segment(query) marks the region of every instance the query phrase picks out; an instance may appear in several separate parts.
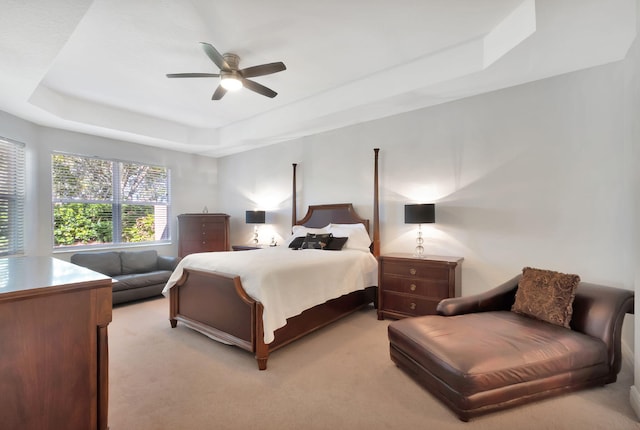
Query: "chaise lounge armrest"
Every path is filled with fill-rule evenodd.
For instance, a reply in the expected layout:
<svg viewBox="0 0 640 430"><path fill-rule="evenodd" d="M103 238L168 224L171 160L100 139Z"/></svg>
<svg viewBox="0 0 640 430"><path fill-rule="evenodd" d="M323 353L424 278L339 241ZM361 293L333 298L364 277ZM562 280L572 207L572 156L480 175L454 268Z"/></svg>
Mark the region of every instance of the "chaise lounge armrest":
<svg viewBox="0 0 640 430"><path fill-rule="evenodd" d="M494 288L482 293L463 297L451 298L440 301L437 307L437 314L444 316L451 316L471 313L482 312L506 310L510 310L515 300L515 295L521 275L519 275Z"/></svg>
<svg viewBox="0 0 640 430"><path fill-rule="evenodd" d="M607 345L610 369L611 382L615 381L621 367L622 356L621 351L621 334L625 313L634 314L634 291L581 282L578 286L573 304L573 313L570 325L571 329L600 339Z"/></svg>

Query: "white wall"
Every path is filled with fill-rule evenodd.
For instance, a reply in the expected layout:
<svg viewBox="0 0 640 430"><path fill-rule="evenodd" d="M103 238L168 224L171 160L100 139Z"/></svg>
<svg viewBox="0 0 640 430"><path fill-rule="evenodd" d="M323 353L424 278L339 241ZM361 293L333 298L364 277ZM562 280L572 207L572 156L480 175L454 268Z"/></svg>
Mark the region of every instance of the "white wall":
<svg viewBox="0 0 640 430"><path fill-rule="evenodd" d="M217 160L207 157L203 157L136 144L38 126L0 111L0 136L26 143L27 155L26 255L53 255L52 238L51 171L51 151L61 151L79 154L161 165L169 168L171 177L171 233L173 238L177 238L177 224L175 215L187 212L201 212L206 205L211 213L218 210L217 201ZM161 254L166 255L177 255L177 243L153 247ZM57 258L68 259L71 253L55 253Z"/></svg>
<svg viewBox="0 0 640 430"><path fill-rule="evenodd" d="M380 147L381 223L383 252L413 250L416 227L403 224L403 204L414 202L436 202L436 224L426 226L426 253L463 256L463 294L482 291L514 275L528 265L580 274L583 279L631 289L634 282L632 247L632 171L625 153L623 64L619 63L549 79L406 114L383 119L219 159L220 185L220 205L233 216L232 241L241 242L250 237L250 227L243 224L244 211L255 207L275 212L273 227L282 235L288 232L291 190L291 162L299 163L299 212L311 204L352 201L364 217L372 217L373 147Z"/></svg>
<svg viewBox="0 0 640 430"><path fill-rule="evenodd" d="M634 246L631 252L635 263L635 282L636 294L640 289L640 220L640 181L640 45L637 38L628 55L625 64L624 86L626 107L625 112L625 139L627 143L625 155L628 157L630 169L633 173L632 178L633 187L630 199L634 205L633 218L636 220L629 233L633 240ZM631 388L631 404L638 417L640 417L640 349L636 349L634 356L634 384ZM635 319L635 344L640 346L640 321ZM636 11L637 33L640 34L640 1L636 1ZM640 296L636 295L635 300L635 308L640 310Z"/></svg>

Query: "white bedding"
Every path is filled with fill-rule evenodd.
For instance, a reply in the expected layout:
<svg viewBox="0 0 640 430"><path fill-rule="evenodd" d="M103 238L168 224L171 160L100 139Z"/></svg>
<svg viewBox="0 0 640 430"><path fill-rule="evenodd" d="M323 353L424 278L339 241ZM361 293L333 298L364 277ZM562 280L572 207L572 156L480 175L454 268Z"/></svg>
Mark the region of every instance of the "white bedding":
<svg viewBox="0 0 640 430"><path fill-rule="evenodd" d="M191 254L182 259L172 274L162 293L168 296L169 290L182 276L184 268L221 272L240 276L243 287L249 296L263 304L264 342L269 343L274 340L274 331L286 324L286 319L299 314L309 308L345 294L371 286L377 285L377 261L370 252L350 249L339 251L330 251L310 249L293 250L283 246L240 252L216 252Z"/></svg>

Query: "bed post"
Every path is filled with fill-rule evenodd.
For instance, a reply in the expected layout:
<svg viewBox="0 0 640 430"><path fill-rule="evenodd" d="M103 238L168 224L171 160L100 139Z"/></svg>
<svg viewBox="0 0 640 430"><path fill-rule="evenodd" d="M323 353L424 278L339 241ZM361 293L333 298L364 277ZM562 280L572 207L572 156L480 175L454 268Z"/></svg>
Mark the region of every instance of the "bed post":
<svg viewBox="0 0 640 430"><path fill-rule="evenodd" d="M378 158L379 148L374 148L375 159L374 162L374 217L373 221L374 225L373 230L373 254L376 258L380 256L380 240L379 217L379 197L378 174Z"/></svg>
<svg viewBox="0 0 640 430"><path fill-rule="evenodd" d="M297 165L298 164L294 163L292 164L293 168L293 179L292 200L292 226L296 225L297 220L296 207L297 207L296 196L297 191L296 180L296 169Z"/></svg>

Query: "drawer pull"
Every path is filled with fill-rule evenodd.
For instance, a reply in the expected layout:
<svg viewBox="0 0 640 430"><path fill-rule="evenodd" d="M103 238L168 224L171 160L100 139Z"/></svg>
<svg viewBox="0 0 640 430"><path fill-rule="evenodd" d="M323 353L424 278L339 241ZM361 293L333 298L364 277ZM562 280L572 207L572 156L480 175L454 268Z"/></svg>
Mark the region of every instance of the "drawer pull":
<svg viewBox="0 0 640 430"><path fill-rule="evenodd" d="M410 267L409 272L411 275L415 275L417 272L415 268L411 268Z"/></svg>
<svg viewBox="0 0 640 430"><path fill-rule="evenodd" d="M411 284L410 286L410 290L413 291L415 291L417 287L416 286L415 284Z"/></svg>
<svg viewBox="0 0 640 430"><path fill-rule="evenodd" d="M410 308L411 310L415 310L416 308L416 303L412 302L411 304L410 302Z"/></svg>

